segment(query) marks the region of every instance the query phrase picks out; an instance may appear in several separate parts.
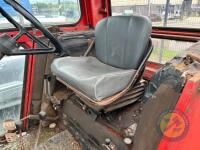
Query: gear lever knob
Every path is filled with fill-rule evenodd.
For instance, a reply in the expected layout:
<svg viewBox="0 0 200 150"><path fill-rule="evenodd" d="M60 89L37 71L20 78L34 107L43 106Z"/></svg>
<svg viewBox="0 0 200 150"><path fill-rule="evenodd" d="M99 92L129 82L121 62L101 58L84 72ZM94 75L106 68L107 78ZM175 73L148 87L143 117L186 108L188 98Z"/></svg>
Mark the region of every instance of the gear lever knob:
<svg viewBox="0 0 200 150"><path fill-rule="evenodd" d="M48 114L44 111L40 111L42 112L39 112L39 119L41 120L45 120L47 115Z"/></svg>

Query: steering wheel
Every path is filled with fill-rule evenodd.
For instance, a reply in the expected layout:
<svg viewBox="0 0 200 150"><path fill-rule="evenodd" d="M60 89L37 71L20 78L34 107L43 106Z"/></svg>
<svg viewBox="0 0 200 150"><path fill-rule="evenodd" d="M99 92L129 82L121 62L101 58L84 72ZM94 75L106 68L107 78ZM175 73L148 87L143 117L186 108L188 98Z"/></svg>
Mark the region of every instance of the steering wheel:
<svg viewBox="0 0 200 150"><path fill-rule="evenodd" d="M53 45L55 47L50 47L33 35L28 32L26 28L21 25L17 22L0 6L0 13L11 23L17 28L19 29L19 33L15 36L13 37L9 37L8 35L4 35L6 34L0 36L0 52L3 54L0 54L1 55L22 55L37 54L54 53L61 54L61 53L63 50L63 48L61 44L58 40L58 39L54 37L52 33L51 33L42 25L38 19L37 19L22 6L17 2L14 0L4 0L5 2L11 6L18 12L26 19L36 28L41 31L46 38L48 38ZM36 48L20 50L18 48L16 45L17 41L22 35L26 35L36 43L40 45L43 48Z"/></svg>

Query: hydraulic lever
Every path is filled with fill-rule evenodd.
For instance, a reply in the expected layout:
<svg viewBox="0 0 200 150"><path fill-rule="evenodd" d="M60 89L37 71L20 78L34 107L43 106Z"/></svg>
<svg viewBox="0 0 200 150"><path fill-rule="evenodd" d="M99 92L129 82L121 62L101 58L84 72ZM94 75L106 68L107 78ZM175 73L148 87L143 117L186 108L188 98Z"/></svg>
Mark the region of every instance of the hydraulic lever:
<svg viewBox="0 0 200 150"><path fill-rule="evenodd" d="M43 94L45 94L48 101L52 103L54 109L57 110L60 108L62 108L63 104L63 100L59 100L54 96L52 96L50 83L52 79L51 75L46 74L44 77L45 82L44 91L45 93Z"/></svg>

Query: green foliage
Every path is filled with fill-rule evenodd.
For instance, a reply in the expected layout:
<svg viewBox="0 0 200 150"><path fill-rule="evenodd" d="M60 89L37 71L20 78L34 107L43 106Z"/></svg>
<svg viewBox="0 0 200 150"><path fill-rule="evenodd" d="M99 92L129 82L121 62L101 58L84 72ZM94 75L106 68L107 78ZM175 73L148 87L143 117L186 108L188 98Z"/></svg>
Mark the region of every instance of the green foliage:
<svg viewBox="0 0 200 150"><path fill-rule="evenodd" d="M168 61L174 57L180 54L182 52L179 50L172 50L165 48L163 50L162 59L163 63L164 62ZM161 51L160 53L160 48L159 47L155 47L150 57L150 60L153 61L158 62L159 60L160 55Z"/></svg>

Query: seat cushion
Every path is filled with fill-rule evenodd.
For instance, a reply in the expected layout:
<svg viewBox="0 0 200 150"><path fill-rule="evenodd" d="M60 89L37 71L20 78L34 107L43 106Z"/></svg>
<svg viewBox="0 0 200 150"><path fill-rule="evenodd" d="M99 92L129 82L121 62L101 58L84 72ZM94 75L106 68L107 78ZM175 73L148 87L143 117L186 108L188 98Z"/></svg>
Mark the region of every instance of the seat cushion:
<svg viewBox="0 0 200 150"><path fill-rule="evenodd" d="M99 101L103 99L113 95L121 91L127 86L131 79L131 78L135 72L136 71L132 69L130 70L126 70L113 67L105 64L99 61L97 58L93 57L61 57L63 58L58 58L54 60L51 66L52 73L56 76L80 91L87 96L97 101Z"/></svg>

